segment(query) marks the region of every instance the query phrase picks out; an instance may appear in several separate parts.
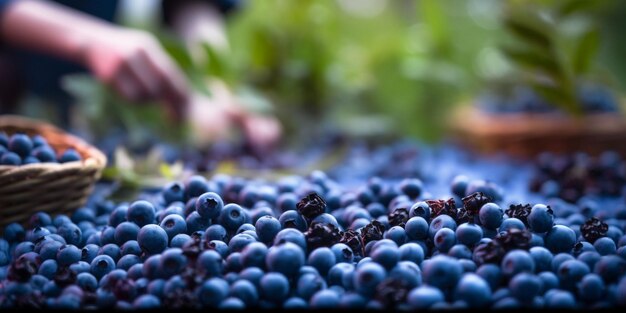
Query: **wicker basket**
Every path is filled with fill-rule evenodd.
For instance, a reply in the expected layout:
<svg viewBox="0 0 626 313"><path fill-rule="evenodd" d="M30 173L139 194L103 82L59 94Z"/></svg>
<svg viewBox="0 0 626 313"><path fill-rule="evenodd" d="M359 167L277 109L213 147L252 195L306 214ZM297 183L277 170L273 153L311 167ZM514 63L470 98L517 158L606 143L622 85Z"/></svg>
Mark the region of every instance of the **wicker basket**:
<svg viewBox="0 0 626 313"><path fill-rule="evenodd" d="M73 148L81 155L82 161L63 163L45 163L16 166L0 165L0 227L12 222L25 222L34 212L42 211L52 214L65 213L80 207L85 203L107 162L106 156L97 149L84 141L44 122L16 116L4 115L0 117L0 130L9 134L18 133L24 133L32 136L37 134L43 136L58 154L68 148Z"/></svg>
<svg viewBox="0 0 626 313"><path fill-rule="evenodd" d="M626 157L626 120L622 115L609 113L592 114L578 118L549 113L512 113L492 114L483 112L474 106L462 106L456 113L454 126L457 137L461 143L483 152L493 152L502 151L523 157L532 157L544 151L559 153L586 152L595 155L607 150L614 150Z"/></svg>

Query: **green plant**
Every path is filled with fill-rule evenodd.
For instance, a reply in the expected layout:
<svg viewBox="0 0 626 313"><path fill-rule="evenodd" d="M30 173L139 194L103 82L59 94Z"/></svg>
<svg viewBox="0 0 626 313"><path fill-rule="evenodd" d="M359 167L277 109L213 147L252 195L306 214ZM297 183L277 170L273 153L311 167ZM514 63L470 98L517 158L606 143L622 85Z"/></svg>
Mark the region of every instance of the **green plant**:
<svg viewBox="0 0 626 313"><path fill-rule="evenodd" d="M503 52L522 75L522 83L529 86L550 103L574 115L579 115L583 113L581 101L577 94L577 89L585 82L598 80L595 58L600 46L600 34L593 11L607 5L608 1L589 1L577 0L555 1L516 1L510 0L503 12L502 23L511 40L501 48Z"/></svg>

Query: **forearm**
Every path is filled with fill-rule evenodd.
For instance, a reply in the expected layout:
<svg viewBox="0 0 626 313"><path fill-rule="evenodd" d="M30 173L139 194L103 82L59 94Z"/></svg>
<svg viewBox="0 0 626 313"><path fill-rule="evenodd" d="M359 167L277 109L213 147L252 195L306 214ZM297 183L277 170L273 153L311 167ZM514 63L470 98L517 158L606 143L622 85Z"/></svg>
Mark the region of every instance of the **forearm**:
<svg viewBox="0 0 626 313"><path fill-rule="evenodd" d="M89 40L95 36L105 35L113 26L105 22L93 18L83 13L69 9L57 4L35 0L22 0L9 4L0 21L0 35L3 41L13 45L55 55L79 63L84 64L84 48Z"/></svg>

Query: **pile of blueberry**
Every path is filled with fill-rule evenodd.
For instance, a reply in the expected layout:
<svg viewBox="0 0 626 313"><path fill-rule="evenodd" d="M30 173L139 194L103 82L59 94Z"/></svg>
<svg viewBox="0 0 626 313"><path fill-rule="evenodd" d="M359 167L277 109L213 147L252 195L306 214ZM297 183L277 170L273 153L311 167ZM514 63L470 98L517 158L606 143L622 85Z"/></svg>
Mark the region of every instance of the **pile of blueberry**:
<svg viewBox="0 0 626 313"><path fill-rule="evenodd" d="M456 177L449 188L453 197L441 199L425 198L429 194L421 180L408 178L396 182L373 178L357 188L345 188L317 170L306 177L286 177L274 183L217 175L208 180L195 175L183 183L170 183L159 192L129 203L100 202L77 210L71 216L37 213L30 218L27 229L15 223L6 226L0 244L0 308L28 307L66 309L112 308L119 309L160 308L343 308L395 309L454 308L611 308L626 305L626 213L600 208L564 214L555 206L519 203L504 206L498 186L468 180L463 176Z"/></svg>
<svg viewBox="0 0 626 313"><path fill-rule="evenodd" d="M23 165L37 163L45 163L49 162L58 163L63 163L82 160L80 154L74 149L67 149L58 156L55 151L48 143L44 137L37 135L33 136L32 138L25 134L17 133L10 136L3 132L0 132L0 165Z"/></svg>
<svg viewBox="0 0 626 313"><path fill-rule="evenodd" d="M626 194L626 164L617 152L607 151L596 157L583 153L569 155L557 155L549 153L540 154L535 162L535 173L530 182L530 191L539 192L547 197L558 197L572 203L579 201L584 196L594 196L615 197Z"/></svg>

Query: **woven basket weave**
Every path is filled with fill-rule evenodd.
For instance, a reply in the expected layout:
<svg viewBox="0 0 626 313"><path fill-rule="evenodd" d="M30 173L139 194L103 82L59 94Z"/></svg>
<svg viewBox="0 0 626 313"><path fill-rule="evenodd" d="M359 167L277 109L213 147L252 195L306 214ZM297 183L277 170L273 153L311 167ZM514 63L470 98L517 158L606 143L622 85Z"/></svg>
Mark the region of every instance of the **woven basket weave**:
<svg viewBox="0 0 626 313"><path fill-rule="evenodd" d="M66 213L82 206L89 196L96 182L100 177L107 161L106 156L97 149L84 141L53 126L43 122L22 117L7 115L2 115L0 119L0 130L9 134L24 133L30 136L37 135L43 136L57 153L61 153L68 148L74 148L81 156L83 160L65 163L44 163L15 166L0 165L0 227L12 222L25 222L34 212L43 211L51 214Z"/></svg>

